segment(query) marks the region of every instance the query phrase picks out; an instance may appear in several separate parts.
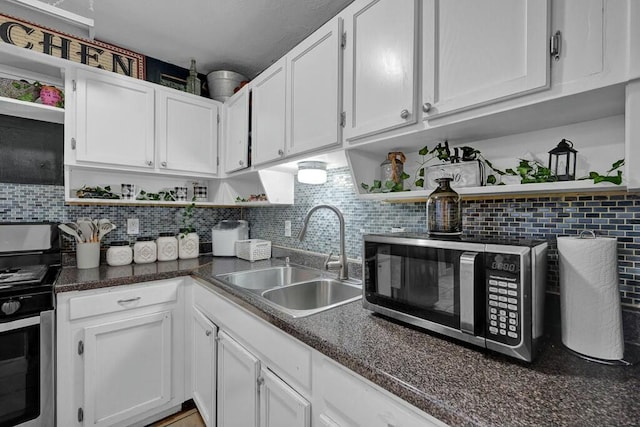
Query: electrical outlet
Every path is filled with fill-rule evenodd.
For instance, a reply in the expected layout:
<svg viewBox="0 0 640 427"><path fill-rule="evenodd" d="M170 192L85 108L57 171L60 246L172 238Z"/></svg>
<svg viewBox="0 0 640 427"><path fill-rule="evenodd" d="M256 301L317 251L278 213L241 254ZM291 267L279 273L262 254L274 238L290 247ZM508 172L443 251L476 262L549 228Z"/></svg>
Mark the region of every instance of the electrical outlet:
<svg viewBox="0 0 640 427"><path fill-rule="evenodd" d="M392 227L391 229L391 233L401 233L405 231L405 228L401 227Z"/></svg>
<svg viewBox="0 0 640 427"><path fill-rule="evenodd" d="M127 234L130 235L135 235L139 234L139 219L135 218L131 218L127 219Z"/></svg>
<svg viewBox="0 0 640 427"><path fill-rule="evenodd" d="M291 237L291 221L289 220L285 220L284 231L284 236L287 237Z"/></svg>

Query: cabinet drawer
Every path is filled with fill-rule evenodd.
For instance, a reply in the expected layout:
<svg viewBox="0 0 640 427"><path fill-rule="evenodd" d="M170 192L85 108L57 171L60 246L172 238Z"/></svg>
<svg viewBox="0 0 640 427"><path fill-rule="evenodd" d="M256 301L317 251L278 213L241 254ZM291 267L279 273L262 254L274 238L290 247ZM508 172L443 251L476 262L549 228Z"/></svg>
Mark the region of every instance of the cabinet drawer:
<svg viewBox="0 0 640 427"><path fill-rule="evenodd" d="M124 286L101 291L90 295L74 297L69 300L69 320L75 320L100 315L125 311L137 308L166 303L175 302L178 297L178 289L184 280L181 279L170 279L172 280L150 282L132 287L128 287Z"/></svg>

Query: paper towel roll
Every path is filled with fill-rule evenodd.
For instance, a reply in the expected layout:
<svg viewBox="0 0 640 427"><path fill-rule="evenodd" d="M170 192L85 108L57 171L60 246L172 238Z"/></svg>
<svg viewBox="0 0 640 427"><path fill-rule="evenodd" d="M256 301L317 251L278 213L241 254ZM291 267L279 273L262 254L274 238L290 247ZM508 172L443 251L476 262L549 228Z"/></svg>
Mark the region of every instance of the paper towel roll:
<svg viewBox="0 0 640 427"><path fill-rule="evenodd" d="M588 238L574 237L559 237L557 240L559 256L562 339L563 344L573 351L589 357L606 360L617 360L622 359L624 352L621 305L620 301L617 250L617 238L595 237Z"/></svg>

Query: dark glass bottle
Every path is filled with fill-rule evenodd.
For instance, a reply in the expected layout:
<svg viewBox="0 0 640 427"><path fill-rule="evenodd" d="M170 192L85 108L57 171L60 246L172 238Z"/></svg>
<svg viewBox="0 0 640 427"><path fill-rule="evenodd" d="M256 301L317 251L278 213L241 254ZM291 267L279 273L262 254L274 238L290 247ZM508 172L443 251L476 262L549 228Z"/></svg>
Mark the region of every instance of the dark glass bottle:
<svg viewBox="0 0 640 427"><path fill-rule="evenodd" d="M446 177L436 179L438 186L429 196L427 200L427 225L429 234L444 236L460 235L462 232L462 221L460 196L449 186L453 178Z"/></svg>

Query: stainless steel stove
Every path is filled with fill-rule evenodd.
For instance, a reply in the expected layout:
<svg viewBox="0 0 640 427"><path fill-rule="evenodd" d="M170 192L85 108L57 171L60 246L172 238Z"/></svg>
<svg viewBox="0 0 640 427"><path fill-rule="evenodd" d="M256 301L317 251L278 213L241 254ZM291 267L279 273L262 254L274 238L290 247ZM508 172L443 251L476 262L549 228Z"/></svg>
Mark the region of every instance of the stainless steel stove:
<svg viewBox="0 0 640 427"><path fill-rule="evenodd" d="M0 223L0 427L54 426L54 299L53 286L61 267L60 237L56 223Z"/></svg>

